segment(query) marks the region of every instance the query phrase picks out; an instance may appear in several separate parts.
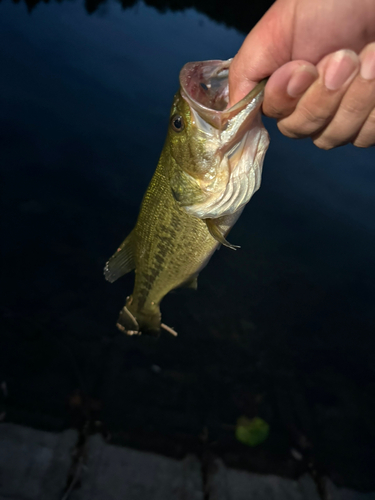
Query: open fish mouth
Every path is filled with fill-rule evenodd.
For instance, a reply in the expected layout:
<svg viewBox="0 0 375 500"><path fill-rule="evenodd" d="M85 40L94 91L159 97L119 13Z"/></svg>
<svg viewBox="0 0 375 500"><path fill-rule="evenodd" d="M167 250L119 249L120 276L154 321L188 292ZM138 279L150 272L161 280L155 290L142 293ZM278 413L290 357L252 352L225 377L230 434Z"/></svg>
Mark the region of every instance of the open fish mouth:
<svg viewBox="0 0 375 500"><path fill-rule="evenodd" d="M220 129L221 119L221 112L227 108L229 99L228 77L231 60L226 61L208 61L186 64L182 69L180 73L180 83L183 96L196 111L204 118L213 125Z"/></svg>
<svg viewBox="0 0 375 500"><path fill-rule="evenodd" d="M228 108L229 96L228 78L231 61L208 61L187 63L180 72L181 97L190 105L192 121L198 133L210 139L207 143L211 150L215 150L212 163L215 167L215 174L209 182L198 178L201 190L205 197L204 201L182 207L185 211L202 219L215 218L233 214L243 208L260 185L263 161L269 142L268 135L261 121L260 111L266 80L262 81L246 96L232 107Z"/></svg>
<svg viewBox="0 0 375 500"><path fill-rule="evenodd" d="M230 108L228 108L229 100L229 88L228 83L229 69L232 59L225 61L216 60L208 61L187 63L181 70L180 75L181 95L198 114L204 120L219 130L225 129L229 120L236 116L251 103L251 111L259 109L263 100L263 91L266 81L265 79L258 85L246 96L240 101Z"/></svg>

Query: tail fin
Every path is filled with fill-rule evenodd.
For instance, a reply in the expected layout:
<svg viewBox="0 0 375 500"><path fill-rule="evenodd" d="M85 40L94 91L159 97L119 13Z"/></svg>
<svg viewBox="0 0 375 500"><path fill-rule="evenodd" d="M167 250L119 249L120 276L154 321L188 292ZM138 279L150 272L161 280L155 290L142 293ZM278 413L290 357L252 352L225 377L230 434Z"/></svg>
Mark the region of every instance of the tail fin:
<svg viewBox="0 0 375 500"><path fill-rule="evenodd" d="M132 298L131 296L127 298L126 304L121 311L116 325L120 330L128 335L137 335L144 334L156 337L159 337L161 326L161 315L159 307L155 305L151 311L137 311L136 308L132 307Z"/></svg>

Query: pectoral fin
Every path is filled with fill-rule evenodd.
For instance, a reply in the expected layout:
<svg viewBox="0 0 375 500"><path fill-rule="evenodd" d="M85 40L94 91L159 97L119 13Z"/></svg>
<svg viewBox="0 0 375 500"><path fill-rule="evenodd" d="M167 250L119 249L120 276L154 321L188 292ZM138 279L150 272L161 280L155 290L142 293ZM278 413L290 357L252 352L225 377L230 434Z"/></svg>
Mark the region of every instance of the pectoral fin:
<svg viewBox="0 0 375 500"><path fill-rule="evenodd" d="M131 232L118 249L108 261L105 266L104 271L105 279L112 283L122 276L135 269L134 252L134 239L133 232Z"/></svg>
<svg viewBox="0 0 375 500"><path fill-rule="evenodd" d="M224 235L220 229L220 226L219 219L215 219L207 218L209 219L205 219L206 224L209 231L213 238L223 245L234 250L241 247L231 244L226 240Z"/></svg>

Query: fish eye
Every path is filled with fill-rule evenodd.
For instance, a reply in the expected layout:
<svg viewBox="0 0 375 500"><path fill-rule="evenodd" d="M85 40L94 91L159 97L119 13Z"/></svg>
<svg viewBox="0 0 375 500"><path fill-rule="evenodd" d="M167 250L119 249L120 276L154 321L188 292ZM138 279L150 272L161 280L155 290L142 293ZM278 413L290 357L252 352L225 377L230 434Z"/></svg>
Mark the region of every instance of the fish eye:
<svg viewBox="0 0 375 500"><path fill-rule="evenodd" d="M171 124L173 129L177 132L181 132L184 128L185 127L183 117L179 115L174 115L171 120Z"/></svg>

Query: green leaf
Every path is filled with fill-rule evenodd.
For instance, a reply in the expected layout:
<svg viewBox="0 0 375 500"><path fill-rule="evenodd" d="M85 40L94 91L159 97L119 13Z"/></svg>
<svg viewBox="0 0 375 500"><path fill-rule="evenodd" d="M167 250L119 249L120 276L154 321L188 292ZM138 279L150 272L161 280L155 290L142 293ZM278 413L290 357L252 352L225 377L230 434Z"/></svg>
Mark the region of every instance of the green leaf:
<svg viewBox="0 0 375 500"><path fill-rule="evenodd" d="M269 425L262 419L258 417L252 418L254 419L249 419L245 416L241 416L237 421L235 433L236 439L242 443L252 447L254 447L260 444L266 440L269 434Z"/></svg>

